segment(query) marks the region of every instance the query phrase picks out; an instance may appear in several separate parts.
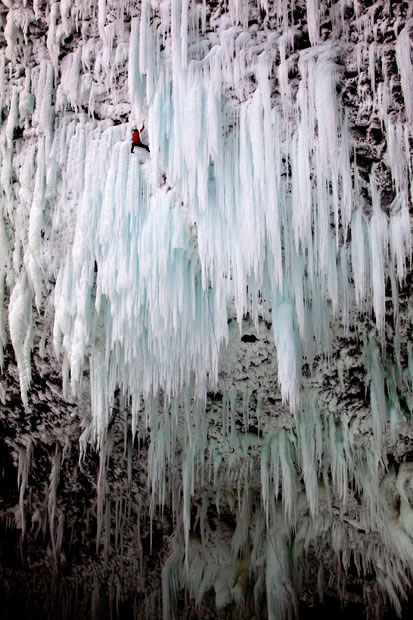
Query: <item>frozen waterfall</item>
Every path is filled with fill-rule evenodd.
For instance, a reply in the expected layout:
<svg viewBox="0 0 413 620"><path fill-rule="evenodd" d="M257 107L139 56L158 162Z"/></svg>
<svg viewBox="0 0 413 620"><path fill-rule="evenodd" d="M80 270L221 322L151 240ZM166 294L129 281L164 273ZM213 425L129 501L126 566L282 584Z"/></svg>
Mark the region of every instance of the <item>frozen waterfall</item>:
<svg viewBox="0 0 413 620"><path fill-rule="evenodd" d="M163 618L179 618L179 595L184 588L197 606L213 590L217 609L233 608L277 620L295 617L300 597L300 562L311 553L321 602L326 588L322 570L328 570L319 541L326 540L338 568L337 596L341 597L347 572L376 575L362 592L372 611L383 596L399 612L412 587L413 545L413 470L408 462L393 463L387 456L413 440L413 356L411 338L412 305L402 297L411 278L412 133L413 113L412 7L406 2L391 10L388 3L240 0L225 3L194 0L90 0L34 2L3 0L4 43L0 49L0 225L1 361L10 340L13 348L25 416L36 412L31 396L33 356L57 361L61 374L61 398L75 407L80 470L95 451L100 462L96 490L96 551L117 583L110 553L125 554L122 530L127 520L149 518L151 526L166 510L173 528L162 571ZM48 532L56 568L70 528L59 499L59 479L70 444L60 435L51 454L45 512L28 500L29 476L40 435L17 443L19 502L14 513L23 537L35 523ZM127 473L123 490L111 485L110 478L119 424ZM144 443L146 486L133 495L133 460ZM130 154L130 133L145 120L150 153L138 148ZM120 577L116 592L116 607L128 589ZM233 528L220 522L220 513L232 513ZM39 24L48 24L46 35L34 35ZM144 617L158 617L148 602ZM379 155L366 156L366 144ZM361 387L351 392L353 376Z"/></svg>

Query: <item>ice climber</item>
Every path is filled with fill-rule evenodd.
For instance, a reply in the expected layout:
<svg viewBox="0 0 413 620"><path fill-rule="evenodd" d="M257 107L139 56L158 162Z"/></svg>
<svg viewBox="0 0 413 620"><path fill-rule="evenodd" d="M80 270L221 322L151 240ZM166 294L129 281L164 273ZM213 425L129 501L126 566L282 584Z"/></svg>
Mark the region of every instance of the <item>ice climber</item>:
<svg viewBox="0 0 413 620"><path fill-rule="evenodd" d="M144 122L141 129L139 131L135 126L132 132L132 136L131 153L134 153L134 148L136 147L140 147L146 149L149 153L150 151L148 145L142 143L140 137L140 133L143 132L144 128Z"/></svg>

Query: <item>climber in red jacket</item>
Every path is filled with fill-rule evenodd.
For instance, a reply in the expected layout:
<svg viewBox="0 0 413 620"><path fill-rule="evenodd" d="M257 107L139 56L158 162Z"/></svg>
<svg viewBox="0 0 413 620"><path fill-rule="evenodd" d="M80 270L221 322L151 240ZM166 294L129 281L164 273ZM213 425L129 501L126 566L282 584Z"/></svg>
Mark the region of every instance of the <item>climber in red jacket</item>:
<svg viewBox="0 0 413 620"><path fill-rule="evenodd" d="M144 128L144 122L140 131L135 126L132 132L132 136L131 153L134 153L134 148L136 147L140 147L146 149L149 153L150 151L148 145L143 144L141 141L140 137L140 133L143 132Z"/></svg>

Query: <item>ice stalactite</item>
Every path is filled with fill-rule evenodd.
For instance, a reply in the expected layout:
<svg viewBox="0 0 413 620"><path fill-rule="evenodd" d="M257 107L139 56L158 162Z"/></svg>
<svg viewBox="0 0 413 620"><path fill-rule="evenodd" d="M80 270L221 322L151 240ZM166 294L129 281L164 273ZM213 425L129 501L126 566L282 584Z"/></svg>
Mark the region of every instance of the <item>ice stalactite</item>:
<svg viewBox="0 0 413 620"><path fill-rule="evenodd" d="M27 391L30 385L31 377L31 354L33 337L32 314L32 298L31 291L27 284L26 277L24 273L17 281L10 296L9 311L9 324L10 336L13 346L19 371L21 395L23 404L27 407L28 403Z"/></svg>
<svg viewBox="0 0 413 620"><path fill-rule="evenodd" d="M370 393L371 407L373 431L375 443L375 453L379 459L382 453L382 440L384 435L388 417L387 406L385 391L385 378L383 369L380 362L380 354L376 343L372 340L369 344L369 349L368 353L369 361L368 363L370 379Z"/></svg>
<svg viewBox="0 0 413 620"><path fill-rule="evenodd" d="M410 34L413 27L413 19L409 19L406 23L398 36L396 44L396 56L401 79L401 85L406 106L406 115L408 122L413 123L413 109L412 105L413 83L413 63L411 57L411 51Z"/></svg>
<svg viewBox="0 0 413 620"><path fill-rule="evenodd" d="M317 409L317 405L313 398L308 398L304 402L299 418L298 425L299 438L298 443L300 454L301 467L311 516L314 518L319 509L318 492L318 477L321 466L323 453L322 422L320 413Z"/></svg>
<svg viewBox="0 0 413 620"><path fill-rule="evenodd" d="M27 526L26 522L25 495L28 485L28 478L32 456L33 446L30 440L27 439L26 446L19 446L18 451L18 476L17 485L19 489L19 512L21 536L23 542Z"/></svg>
<svg viewBox="0 0 413 620"><path fill-rule="evenodd" d="M57 512L57 494L60 476L61 462L61 458L62 458L59 445L57 445L55 450L50 477L50 482L48 494L48 513L50 534L55 562L57 562L57 558L59 553L62 542L63 532L64 515L61 511Z"/></svg>
<svg viewBox="0 0 413 620"><path fill-rule="evenodd" d="M142 40L139 36L139 20L134 18L131 25L128 60L128 75L129 97L131 107L132 115L135 121L138 122L143 118L143 103L145 91L145 76L142 75L139 69L140 63L139 48L139 44L143 45Z"/></svg>
<svg viewBox="0 0 413 620"><path fill-rule="evenodd" d="M281 618L292 618L296 612L295 608L297 604L296 593L291 580L291 568L289 548L290 538L284 524L284 532L281 525L276 537L273 529L269 529L267 533L266 554L265 558L266 564L265 574L266 578L266 585L268 616L269 620L281 620Z"/></svg>

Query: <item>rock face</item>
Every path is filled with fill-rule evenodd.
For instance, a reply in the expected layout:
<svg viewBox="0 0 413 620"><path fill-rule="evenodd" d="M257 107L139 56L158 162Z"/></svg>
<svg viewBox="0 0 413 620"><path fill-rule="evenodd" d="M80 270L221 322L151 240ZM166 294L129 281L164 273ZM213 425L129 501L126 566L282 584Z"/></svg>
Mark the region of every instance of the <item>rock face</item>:
<svg viewBox="0 0 413 620"><path fill-rule="evenodd" d="M330 615L374 618L411 617L413 549L413 314L411 257L413 82L413 11L410 2L346 0L266 0L218 2L99 0L3 0L0 4L0 350L0 586L3 618L266 618L276 620ZM146 120L141 140L151 148L130 153L131 129Z"/></svg>

